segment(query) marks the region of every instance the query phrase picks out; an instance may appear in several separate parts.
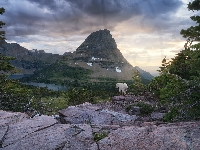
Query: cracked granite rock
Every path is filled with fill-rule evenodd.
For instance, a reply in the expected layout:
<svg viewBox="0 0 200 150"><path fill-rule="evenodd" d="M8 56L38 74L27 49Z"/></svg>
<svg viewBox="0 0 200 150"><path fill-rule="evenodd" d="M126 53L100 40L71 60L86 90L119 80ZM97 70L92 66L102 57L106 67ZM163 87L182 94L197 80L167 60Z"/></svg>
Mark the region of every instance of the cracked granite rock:
<svg viewBox="0 0 200 150"><path fill-rule="evenodd" d="M84 103L84 104L68 108L60 111L69 117L71 116L70 123L62 124L51 116L39 116L32 118L26 118L26 114L21 113L0 111L0 150L168 150L200 150L200 121L171 123L164 123L157 125L153 122L143 122L138 126L132 122L130 124L130 116L119 112L115 112L107 109L103 109L99 106L88 103ZM90 113L90 117L94 114L95 118L91 119L91 123L85 123L83 118L78 121L77 117L83 113L85 114L80 117L85 117L88 119L87 113ZM94 134L105 132L108 134L97 141L94 140ZM107 119L103 119L104 116Z"/></svg>
<svg viewBox="0 0 200 150"><path fill-rule="evenodd" d="M66 109L60 110L59 113L61 117L61 121L62 123L77 124L84 124L84 123L88 124L101 125L99 124L116 125L124 125L133 124L136 117L135 115L130 116L130 115L117 112L105 109L101 110L100 107L94 106L90 106L93 104L87 103L83 105L71 106Z"/></svg>
<svg viewBox="0 0 200 150"><path fill-rule="evenodd" d="M180 122L182 123L177 123L167 124L156 126L154 126L156 125L139 127L133 126L119 128L119 129L112 132L105 138L99 141L98 144L101 149L102 150L131 150L129 149L138 150L192 150L199 150L200 148L200 122Z"/></svg>

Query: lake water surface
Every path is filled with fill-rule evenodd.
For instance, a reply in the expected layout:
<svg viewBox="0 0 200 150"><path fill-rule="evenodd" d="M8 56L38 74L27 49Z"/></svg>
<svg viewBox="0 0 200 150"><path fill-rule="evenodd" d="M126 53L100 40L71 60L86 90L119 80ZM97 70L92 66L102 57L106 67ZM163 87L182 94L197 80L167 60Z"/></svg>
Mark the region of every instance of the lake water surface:
<svg viewBox="0 0 200 150"><path fill-rule="evenodd" d="M29 83L23 83L23 84L36 86L41 87L46 87L51 90L58 91L59 90L60 91L64 91L68 89L67 87L59 85L52 84L38 83L31 82Z"/></svg>
<svg viewBox="0 0 200 150"><path fill-rule="evenodd" d="M28 82L30 83L21 83L23 84L36 86L41 87L46 87L51 90L58 91L58 90L63 91L68 90L68 88L64 86L52 84L38 83L32 82ZM31 75L32 74L25 74L19 75L13 74L15 75L10 75L9 78L12 79L19 79L23 77L27 77Z"/></svg>

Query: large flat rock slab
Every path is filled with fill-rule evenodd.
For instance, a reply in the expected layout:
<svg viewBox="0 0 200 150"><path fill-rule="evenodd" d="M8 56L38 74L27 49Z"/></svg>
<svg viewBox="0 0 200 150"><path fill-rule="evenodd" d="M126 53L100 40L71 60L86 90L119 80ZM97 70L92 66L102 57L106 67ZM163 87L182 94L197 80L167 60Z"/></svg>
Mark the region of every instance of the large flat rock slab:
<svg viewBox="0 0 200 150"><path fill-rule="evenodd" d="M25 138L29 135L35 132L37 132L44 129L49 127L52 126L57 123L57 120L49 116L39 116L31 119L27 119L17 123L11 124L8 127L8 129L4 137L4 138L3 142L2 147L5 147L11 144L15 143L21 139Z"/></svg>
<svg viewBox="0 0 200 150"><path fill-rule="evenodd" d="M116 125L129 125L133 124L136 117L135 115L130 115L117 112L109 110L104 109L100 109L102 108L96 106L92 106L92 104L88 103L84 104L75 106L71 106L66 109L60 110L59 113L61 118L61 122L63 123L76 124L85 124L83 123L90 124L96 124L101 125L99 124Z"/></svg>
<svg viewBox="0 0 200 150"><path fill-rule="evenodd" d="M135 150L199 150L200 148L200 122L193 122L189 123L185 123L169 124L157 126L154 125L152 126L137 127L135 126L123 127L111 132L107 137L99 141L98 144L101 150Z"/></svg>
<svg viewBox="0 0 200 150"><path fill-rule="evenodd" d="M18 112L8 112L1 110L0 111L0 126L2 125L6 125L16 123L21 121L27 119L28 116L26 114Z"/></svg>
<svg viewBox="0 0 200 150"><path fill-rule="evenodd" d="M93 139L92 130L90 126L88 125L79 125L59 124L55 124L55 125L33 133L26 136L26 137L19 139L14 143L3 148L5 150L87 150L85 149L97 150L98 148L96 144Z"/></svg>
<svg viewBox="0 0 200 150"><path fill-rule="evenodd" d="M61 110L62 114L66 113L64 117L68 117L68 123L64 124L60 124L57 120L50 116L39 116L32 118L26 118L26 115L22 113L0 111L0 150L200 150L200 121L171 123L163 123L159 125L154 122L142 122L140 125L132 124L132 116L106 109L101 109L96 105L85 103L85 104L67 108L68 109ZM86 117L90 122L85 121L82 117ZM101 134L106 132L103 137ZM93 137L98 136L98 139Z"/></svg>
<svg viewBox="0 0 200 150"><path fill-rule="evenodd" d="M27 119L27 115L23 113L17 112L8 112L1 110L0 111L0 147L2 147L3 142L8 131L9 127L9 125L17 123Z"/></svg>

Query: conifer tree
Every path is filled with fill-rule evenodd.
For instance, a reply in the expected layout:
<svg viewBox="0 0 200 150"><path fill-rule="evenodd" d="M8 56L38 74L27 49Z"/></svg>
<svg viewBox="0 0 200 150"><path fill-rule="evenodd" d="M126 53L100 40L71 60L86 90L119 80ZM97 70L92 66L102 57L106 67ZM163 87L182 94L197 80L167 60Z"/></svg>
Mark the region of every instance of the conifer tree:
<svg viewBox="0 0 200 150"><path fill-rule="evenodd" d="M0 31L0 40L5 40L5 31ZM0 14L2 15L5 11L5 9L4 8L0 8ZM5 25L5 23L4 22L0 21L0 28L3 28L1 27Z"/></svg>
<svg viewBox="0 0 200 150"><path fill-rule="evenodd" d="M132 77L134 84L133 82L133 86L132 84L131 87L133 94L138 95L140 95L144 94L146 87L142 82L141 76L139 71L137 69L136 72L134 76Z"/></svg>
<svg viewBox="0 0 200 150"><path fill-rule="evenodd" d="M185 49L191 49L189 48L196 49L200 49L200 42L199 44L200 38L200 16L191 16L190 18L194 21L196 22L196 26L192 26L185 30L186 29L182 29L180 33L181 33L181 35L185 38L187 38L187 41L185 45ZM200 9L200 0L194 0L193 2L189 2L188 7L189 11L199 11ZM193 42L199 42L197 43L192 45Z"/></svg>
<svg viewBox="0 0 200 150"><path fill-rule="evenodd" d="M14 59L14 57L12 57L4 56L4 55L0 53L0 70L1 72L0 77L1 79L5 77L7 73L11 73L11 74L16 72L15 67L12 66L9 61ZM7 39L5 37L5 31L0 31L0 42L3 40ZM0 8L0 14L2 15L5 11L5 9L4 8ZM0 27L1 29L4 24L5 26L5 23L1 21L0 22ZM1 42L0 44L0 46L2 46L1 43L2 44Z"/></svg>
<svg viewBox="0 0 200 150"><path fill-rule="evenodd" d="M183 50L178 53L167 65L165 57L160 68L160 76L154 78L150 85L153 92L157 93L159 97L159 101L166 106L170 110L164 118L165 121L170 121L187 120L196 119L200 118L200 94L199 96L200 90L200 32L200 16L190 16L191 19L196 22L196 26L192 26L187 29L182 29L180 33L183 37L187 39ZM200 11L200 0L194 0L188 4L188 9L194 11Z"/></svg>

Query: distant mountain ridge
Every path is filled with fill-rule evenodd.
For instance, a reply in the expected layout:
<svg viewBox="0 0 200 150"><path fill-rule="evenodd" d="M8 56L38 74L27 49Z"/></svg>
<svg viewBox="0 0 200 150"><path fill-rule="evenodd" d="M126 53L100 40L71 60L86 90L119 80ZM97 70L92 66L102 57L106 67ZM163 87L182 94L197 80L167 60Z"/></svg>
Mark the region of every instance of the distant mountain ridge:
<svg viewBox="0 0 200 150"><path fill-rule="evenodd" d="M29 50L23 47L16 43L8 43L5 41L1 41L0 49L0 53L1 53L7 56L12 56L16 58L15 60L11 61L11 64L15 66L17 69L21 70L20 74L34 74L32 73L36 70L40 70L48 66L53 63L62 58L62 55L55 54L49 53L45 53L45 51L43 50Z"/></svg>
<svg viewBox="0 0 200 150"><path fill-rule="evenodd" d="M151 80L155 77L148 72L143 70L137 66L134 67L140 72L140 73L142 77L146 79Z"/></svg>

